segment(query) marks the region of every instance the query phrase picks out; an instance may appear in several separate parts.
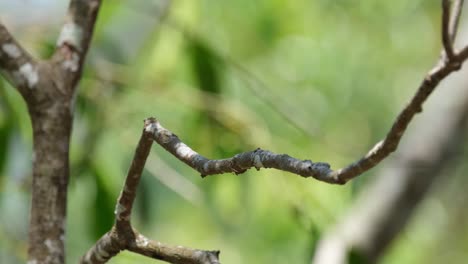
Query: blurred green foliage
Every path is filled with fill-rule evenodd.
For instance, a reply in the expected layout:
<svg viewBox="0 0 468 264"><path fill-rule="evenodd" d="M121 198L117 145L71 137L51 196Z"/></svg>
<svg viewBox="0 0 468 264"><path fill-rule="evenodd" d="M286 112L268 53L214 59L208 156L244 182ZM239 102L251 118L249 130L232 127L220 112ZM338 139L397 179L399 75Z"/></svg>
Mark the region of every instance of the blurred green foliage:
<svg viewBox="0 0 468 264"><path fill-rule="evenodd" d="M414 91L421 78L438 57L439 39L439 5L434 1L347 1L265 1L218 1L212 0L174 1L167 14L161 10L161 1L109 1L104 2L78 94L71 153L72 169L69 202L67 258L73 264L112 224L114 206L139 137L144 117L154 116L196 150L209 157L220 158L259 147L305 159L330 162L334 168L343 166L357 158L386 133L398 111ZM156 155L165 169L145 171L132 220L137 228L149 237L168 243L206 249L220 249L222 263L309 263L318 240L323 231L341 217L367 180L366 175L345 186L333 186L272 170L250 171L242 175L223 175L201 179L197 173L155 146L148 160L149 164L156 165ZM0 263L20 263L25 261L27 221L13 221L22 215L27 214L31 156L31 130L26 108L19 95L4 79L0 85L0 249ZM14 34L37 55L44 58L51 54L60 23L52 24L44 22L13 27ZM418 244L418 236L410 235L410 239L401 238L385 257L385 263L427 263L425 252L437 242ZM122 253L110 263L153 263L158 262L129 253ZM429 222L420 221L418 232L432 232ZM49 16L64 16L66 11L61 9ZM6 210L20 204L24 211ZM452 260L465 259L467 250ZM59 1L46 1L43 5L58 5ZM33 11L24 9L18 19ZM466 248L466 239L457 243ZM353 254L351 263L360 263ZM15 229L8 229L12 222L16 222Z"/></svg>

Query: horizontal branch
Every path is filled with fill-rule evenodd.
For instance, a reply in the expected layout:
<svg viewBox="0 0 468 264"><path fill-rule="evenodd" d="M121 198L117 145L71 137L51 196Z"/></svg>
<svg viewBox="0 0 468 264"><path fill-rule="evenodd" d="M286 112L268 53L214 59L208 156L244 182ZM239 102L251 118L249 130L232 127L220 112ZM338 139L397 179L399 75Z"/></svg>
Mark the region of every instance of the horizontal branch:
<svg viewBox="0 0 468 264"><path fill-rule="evenodd" d="M153 139L164 148L180 160L201 173L202 177L210 175L226 173L233 173L240 174L251 168L274 168L279 170L286 171L305 177L312 177L318 180L329 183L342 184L355 177L372 168L376 165L396 149L403 134L414 115L422 110L421 106L440 81L452 72L458 68L450 64L435 67L422 83L418 91L410 103L403 110L398 117L385 139L376 144L364 157L344 168L333 172L328 163L297 159L285 154L276 154L266 150L258 149L252 151L240 153L228 159L211 160L199 154L184 143L173 133L165 128L155 118L153 124L147 127L152 134Z"/></svg>
<svg viewBox="0 0 468 264"><path fill-rule="evenodd" d="M329 165L325 163L315 163L310 160L299 160L288 155L284 154L276 154L266 150L258 149L251 151L238 154L231 158L216 160L210 160L199 154L193 150L179 139L174 133L161 126L160 122L153 118L147 119L154 121L146 128L151 132L153 139L164 148L180 160L201 173L202 177L210 175L226 173L233 173L240 174L253 167L257 169L264 168L274 168L294 173L306 177L313 177L326 182L327 176L331 171Z"/></svg>
<svg viewBox="0 0 468 264"><path fill-rule="evenodd" d="M130 244L128 250L145 256L175 264L219 264L219 251L210 251L194 249L178 246L172 246L164 244L160 242L153 241L135 231L135 243Z"/></svg>
<svg viewBox="0 0 468 264"><path fill-rule="evenodd" d="M175 264L219 264L219 251L210 251L194 249L180 246L173 246L151 240L140 234L137 230L133 229L131 238L123 240L119 234L117 229L114 226L111 230L101 237L89 251L81 258L80 263L83 264L100 264L105 263L118 254L121 250L127 250L141 255Z"/></svg>
<svg viewBox="0 0 468 264"><path fill-rule="evenodd" d="M455 4L452 17L450 11L451 3L447 0L442 0L442 27L443 51L448 56L443 56L432 70L426 75L412 99L401 111L384 139L378 142L366 155L342 169L332 170L328 163L297 159L285 154L276 154L269 151L258 149L253 151L240 153L228 159L211 160L204 157L196 152L180 140L175 134L163 127L155 120L149 128L155 141L180 160L201 173L202 177L209 175L225 173L233 173L240 174L253 167L257 169L264 168L273 168L294 173L304 177L311 177L328 183L343 184L352 179L373 168L397 149L400 141L413 117L422 111L422 105L442 80L454 71L458 71L463 63L468 57L468 45L457 54L453 49L453 40L455 36L463 1L459 0Z"/></svg>
<svg viewBox="0 0 468 264"><path fill-rule="evenodd" d="M29 93L29 90L36 88L39 77L37 70L37 63L35 60L14 38L2 23L0 23L0 69L7 80L11 83L13 87L17 88L22 95L24 96Z"/></svg>

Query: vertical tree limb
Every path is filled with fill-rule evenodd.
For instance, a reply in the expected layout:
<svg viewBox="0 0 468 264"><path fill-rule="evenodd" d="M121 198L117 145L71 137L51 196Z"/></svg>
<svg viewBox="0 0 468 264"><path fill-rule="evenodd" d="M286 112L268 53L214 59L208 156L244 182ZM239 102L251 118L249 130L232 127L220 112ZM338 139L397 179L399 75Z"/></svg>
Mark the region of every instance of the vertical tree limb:
<svg viewBox="0 0 468 264"><path fill-rule="evenodd" d="M74 90L77 83L81 76L83 64L91 41L96 19L102 2L102 0L71 0L69 5L67 17L57 41L57 47L51 61L60 71L60 75L67 84L68 89Z"/></svg>
<svg viewBox="0 0 468 264"><path fill-rule="evenodd" d="M452 29L450 27L453 20L452 18L451 20L451 0L442 0L442 27L441 27L443 47L444 47L445 54L447 57L447 59L452 60L454 56L453 44L454 32L451 32Z"/></svg>
<svg viewBox="0 0 468 264"><path fill-rule="evenodd" d="M464 2L464 0L455 0L455 2L451 11L451 18L449 24L449 34L452 45L455 43L456 36L458 31L459 21Z"/></svg>

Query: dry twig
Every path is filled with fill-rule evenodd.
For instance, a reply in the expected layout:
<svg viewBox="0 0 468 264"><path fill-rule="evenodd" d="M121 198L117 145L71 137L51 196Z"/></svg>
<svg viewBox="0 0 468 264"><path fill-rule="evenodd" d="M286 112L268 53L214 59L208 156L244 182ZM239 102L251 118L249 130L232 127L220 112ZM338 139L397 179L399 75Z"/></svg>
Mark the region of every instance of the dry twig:
<svg viewBox="0 0 468 264"><path fill-rule="evenodd" d="M100 238L95 244L81 259L81 263L90 263L94 264L107 262L111 258L123 250L127 250L153 258L177 264L218 264L219 251L209 251L193 249L179 246L171 246L158 242L150 240L141 234L131 226L130 219L134 200L135 200L137 188L139 182L152 144L152 128L155 123L154 119L150 118L145 121L145 127L137 147L131 166L129 170L115 209L115 224L110 231Z"/></svg>

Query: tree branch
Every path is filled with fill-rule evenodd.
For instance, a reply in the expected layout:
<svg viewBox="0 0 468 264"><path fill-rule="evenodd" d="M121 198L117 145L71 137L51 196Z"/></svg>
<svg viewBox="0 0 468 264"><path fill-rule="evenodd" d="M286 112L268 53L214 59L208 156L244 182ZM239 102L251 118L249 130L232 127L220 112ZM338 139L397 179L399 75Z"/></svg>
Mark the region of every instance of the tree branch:
<svg viewBox="0 0 468 264"><path fill-rule="evenodd" d="M134 200L135 200L137 188L148 156L151 150L152 142L150 135L146 130L149 124L151 124L151 120L148 118L145 122L145 129L143 132L139 142L131 165L126 178L124 186L119 196L115 211L117 231L123 233L128 232L132 233L130 222L130 218Z"/></svg>
<svg viewBox="0 0 468 264"><path fill-rule="evenodd" d="M409 136L415 137L419 140L409 140L412 144L405 145L406 150L401 152L401 157L396 159L385 168L370 186L366 187L352 207L348 211L348 215L344 217L322 237L315 252L313 263L318 264L337 264L348 263L351 251L366 263L378 263L379 258L405 226L437 178L449 176L447 170L453 169L453 165L466 143L466 134L468 130L468 95L465 78L462 89L441 100L449 100L451 107L441 107L434 109L432 119L414 130L415 133ZM437 121L437 126L433 126L434 121L438 117L444 118ZM420 141L419 145L414 141ZM461 96L462 102L458 101Z"/></svg>
<svg viewBox="0 0 468 264"><path fill-rule="evenodd" d="M458 29L459 21L464 2L464 0L455 0L451 13L451 17L449 25L449 34L452 45L456 42L455 41Z"/></svg>
<svg viewBox="0 0 468 264"><path fill-rule="evenodd" d="M253 151L240 153L231 158L218 160L210 160L199 154L193 150L179 139L175 134L165 128L155 119L150 118L155 121L148 126L148 131L151 132L153 139L164 148L180 160L201 173L202 177L210 175L225 173L233 173L240 174L253 167L257 169L264 168L275 168L281 170L288 171L306 177L312 177L324 181L328 180L327 175L331 172L328 164L324 163L315 163L310 160L299 160L284 154L276 154L266 150L258 149Z"/></svg>
<svg viewBox="0 0 468 264"><path fill-rule="evenodd" d="M440 81L456 69L450 64L435 67L431 72L424 80L416 94L408 105L401 112L385 139L376 144L364 157L344 168L336 171L331 170L329 164L321 162L314 163L310 160L301 160L291 157L286 154L276 154L269 151L259 149L252 151L238 154L231 158L216 160L211 160L204 157L193 150L179 139L175 134L165 128L157 121L148 127L152 134L153 139L164 148L180 160L201 173L202 177L210 175L225 173L233 173L240 174L253 167L257 169L264 168L273 168L294 173L304 177L312 177L318 180L330 183L343 184L355 177L372 168L394 151L395 151L402 136L408 125L415 114L422 111L421 106Z"/></svg>
<svg viewBox="0 0 468 264"><path fill-rule="evenodd" d="M95 23L102 0L71 0L68 10L68 14L56 44L57 48L53 56L52 60L55 64L60 65L64 75L71 85L69 86L73 89L80 78L85 57L90 44Z"/></svg>
<svg viewBox="0 0 468 264"><path fill-rule="evenodd" d="M107 262L111 258L123 250L128 250L142 255L176 264L219 264L219 251L209 251L194 249L178 246L171 246L158 242L150 240L136 230L132 228L130 221L131 213L139 181L153 142L151 129L154 125L156 121L151 118L145 120L144 128L131 165L117 203L115 212L116 220L115 224L112 229L99 239L88 251L81 259L81 263L90 263L94 264Z"/></svg>
<svg viewBox="0 0 468 264"><path fill-rule="evenodd" d="M120 241L116 231L115 227L112 227L112 229L101 237L85 254L80 261L81 264L96 264L105 263L113 257L117 255L119 252L125 248L125 244L120 243Z"/></svg>
<svg viewBox="0 0 468 264"><path fill-rule="evenodd" d="M175 264L219 264L219 251L209 251L193 249L180 246L172 246L159 242L151 240L140 234L137 230L133 229L133 236L127 240L123 240L114 226L112 229L99 239L96 243L81 259L81 263L100 264L106 262L123 250L127 250L141 255Z"/></svg>
<svg viewBox="0 0 468 264"><path fill-rule="evenodd" d="M462 63L468 58L468 45L459 53L454 53L449 35L450 5L449 1L443 0L442 25L442 33L444 48L448 58L441 58L433 69L425 76L416 93L411 100L398 115L391 128L384 139L380 141L364 156L346 167L333 171L328 163L320 162L315 163L310 160L300 160L284 154L279 155L265 150L258 149L254 151L240 153L231 158L216 160L207 159L196 152L184 143L174 134L160 125L157 121L151 128L154 140L177 158L196 170L203 176L225 173L233 173L240 174L253 167L257 169L264 168L273 168L294 173L304 177L311 177L324 182L336 184L343 184L369 170L374 167L396 150L402 137L413 118L416 114L422 112L422 105L442 80L455 71L459 70ZM461 9L462 2L460 2L456 10ZM457 17L460 11L455 11Z"/></svg>
<svg viewBox="0 0 468 264"><path fill-rule="evenodd" d="M135 239L135 243L133 243L129 246L128 250L142 255L156 259L162 260L170 263L179 264L189 264L193 263L204 264L219 264L219 251L209 251L186 248L187 247L176 246L176 247L163 244L163 243L153 241L140 234L136 231L134 231L136 236Z"/></svg>
<svg viewBox="0 0 468 264"><path fill-rule="evenodd" d="M17 42L2 23L0 23L0 69L2 73L11 84L18 89L21 94L25 97L29 92L29 90L35 88L39 77L37 71L37 63L33 57Z"/></svg>
<svg viewBox="0 0 468 264"><path fill-rule="evenodd" d="M442 36L442 40L445 53L448 59L453 59L454 55L453 44L452 36L454 36L454 32L451 32L451 27L450 29L451 23L451 0L442 0L442 30L441 28Z"/></svg>

